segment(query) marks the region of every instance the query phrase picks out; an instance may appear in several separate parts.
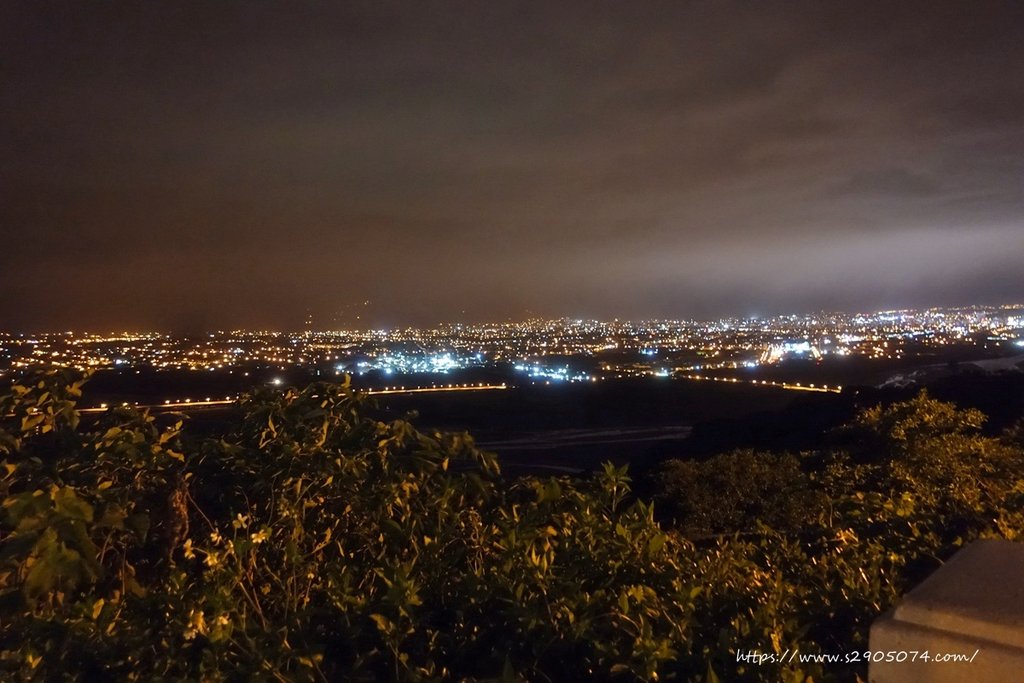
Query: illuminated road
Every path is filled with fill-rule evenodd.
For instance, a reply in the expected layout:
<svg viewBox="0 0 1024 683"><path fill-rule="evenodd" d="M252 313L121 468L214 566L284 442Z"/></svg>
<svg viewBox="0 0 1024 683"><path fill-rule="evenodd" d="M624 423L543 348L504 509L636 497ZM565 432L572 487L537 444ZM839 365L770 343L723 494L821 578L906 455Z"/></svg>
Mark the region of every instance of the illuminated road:
<svg viewBox="0 0 1024 683"><path fill-rule="evenodd" d="M736 378L727 378L698 375L681 374L676 377L694 380L753 385L778 388L788 390L827 393L840 393L843 387L837 386L780 382L765 380L744 380ZM504 384L454 384L424 387L387 387L380 389L365 390L360 393L371 395L433 393L465 391L483 391L506 390L509 386ZM120 405L152 410L189 410L231 405L237 401L238 396L229 396L222 399L207 398L194 400L188 398L174 401L168 399L159 404L141 405L137 403L124 403ZM103 404L97 407L79 409L83 413L101 413L113 406Z"/></svg>
<svg viewBox="0 0 1024 683"><path fill-rule="evenodd" d="M747 380L736 378L729 378L713 377L702 375L688 375L684 374L677 377L694 380L713 381L726 383L747 384L785 389L787 390L817 392L824 393L841 393L843 387L837 386L797 383L793 384L788 383L764 380Z"/></svg>
<svg viewBox="0 0 1024 683"><path fill-rule="evenodd" d="M478 384L454 384L425 387L386 387L382 389L365 390L357 392L368 395L430 393L464 391L483 391L504 390L509 387L505 383L496 385ZM160 404L141 405L137 403L121 403L125 407L130 406L141 409L180 410L232 405L239 397L226 397L222 399L215 399L208 397L202 400L183 399L176 401L167 400ZM96 413L105 411L112 406L103 403L100 407L83 408L78 411L85 413Z"/></svg>
<svg viewBox="0 0 1024 683"><path fill-rule="evenodd" d="M362 393L373 395L388 394L421 393L462 391L501 390L508 389L507 385L503 383L499 385L491 385L477 384L447 385L435 387L423 387L415 388L395 387L376 390L370 390Z"/></svg>

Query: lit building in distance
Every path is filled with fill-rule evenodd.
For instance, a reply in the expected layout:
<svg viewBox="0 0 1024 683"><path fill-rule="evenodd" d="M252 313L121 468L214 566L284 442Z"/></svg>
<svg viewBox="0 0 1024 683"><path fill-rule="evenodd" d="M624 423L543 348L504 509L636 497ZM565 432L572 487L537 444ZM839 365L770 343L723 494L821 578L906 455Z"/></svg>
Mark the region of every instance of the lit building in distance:
<svg viewBox="0 0 1024 683"><path fill-rule="evenodd" d="M823 356L814 344L813 346L809 341L804 340L802 341L788 341L769 345L762 354L760 360L761 363L776 363L789 358L811 358L817 360Z"/></svg>

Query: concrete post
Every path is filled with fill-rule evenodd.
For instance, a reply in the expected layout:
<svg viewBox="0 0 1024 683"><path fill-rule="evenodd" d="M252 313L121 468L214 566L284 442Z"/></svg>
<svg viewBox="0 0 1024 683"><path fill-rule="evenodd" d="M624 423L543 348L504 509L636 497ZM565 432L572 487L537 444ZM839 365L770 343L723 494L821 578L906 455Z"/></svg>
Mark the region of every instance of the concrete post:
<svg viewBox="0 0 1024 683"><path fill-rule="evenodd" d="M870 631L871 662L869 666L869 682L874 683L960 683L964 681L1007 682L1019 683L1024 680L1024 543L987 539L975 541L959 551L943 566L905 596L898 606L875 621Z"/></svg>

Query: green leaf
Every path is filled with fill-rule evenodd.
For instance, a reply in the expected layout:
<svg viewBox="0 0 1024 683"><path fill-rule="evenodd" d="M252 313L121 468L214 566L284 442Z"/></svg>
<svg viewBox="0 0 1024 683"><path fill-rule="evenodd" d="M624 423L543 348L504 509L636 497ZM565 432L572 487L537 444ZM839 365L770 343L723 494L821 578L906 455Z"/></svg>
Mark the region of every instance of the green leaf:
<svg viewBox="0 0 1024 683"><path fill-rule="evenodd" d="M57 488L53 495L56 512L71 518L89 522L93 521L93 507L78 497L74 490L68 487Z"/></svg>
<svg viewBox="0 0 1024 683"><path fill-rule="evenodd" d="M666 542L666 535L658 533L651 537L648 542L648 549L651 554L655 554L661 551Z"/></svg>
<svg viewBox="0 0 1024 683"><path fill-rule="evenodd" d="M378 629L381 633L386 635L390 634L394 631L395 627L393 623L388 618L381 614L377 613L372 613L370 617L376 625Z"/></svg>

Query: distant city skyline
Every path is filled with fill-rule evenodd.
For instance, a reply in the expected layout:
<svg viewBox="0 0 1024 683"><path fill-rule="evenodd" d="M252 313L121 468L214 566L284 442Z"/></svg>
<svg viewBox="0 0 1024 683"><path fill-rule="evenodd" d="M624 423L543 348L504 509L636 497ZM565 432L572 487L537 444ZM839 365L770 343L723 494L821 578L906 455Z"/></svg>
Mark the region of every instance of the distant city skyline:
<svg viewBox="0 0 1024 683"><path fill-rule="evenodd" d="M978 2L605 3L331 3L155 2L107 5L12 2L0 4L0 131L0 330L133 330L300 329L339 324L394 328L438 323L544 317L710 319L821 310L862 311L1024 300L1024 3Z"/></svg>
<svg viewBox="0 0 1024 683"><path fill-rule="evenodd" d="M360 334L417 332L462 327L469 329L524 325L532 323L594 323L602 325L621 325L654 323L704 325L715 325L735 322L806 321L822 317L864 318L869 319L900 313L914 316L924 314L942 315L971 312L984 318L994 314L1010 316L1010 320L1024 327L1024 299L1020 302L977 303L954 306L909 306L874 309L780 311L766 314L724 315L717 317L629 317L625 316L601 317L571 315L508 317L503 319L492 318L438 320L424 325L355 325L331 327L317 326L308 321L304 325L293 328L257 327L223 327L198 330L182 330L136 327L88 328L44 328L24 329L0 328L0 336L7 335L29 336L34 334L47 335L77 334L92 335L111 335L130 334L166 336L214 335L235 332L250 334Z"/></svg>

